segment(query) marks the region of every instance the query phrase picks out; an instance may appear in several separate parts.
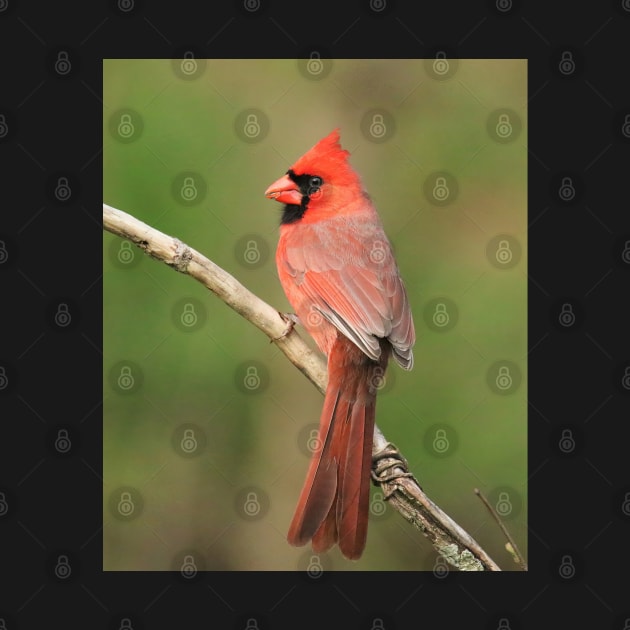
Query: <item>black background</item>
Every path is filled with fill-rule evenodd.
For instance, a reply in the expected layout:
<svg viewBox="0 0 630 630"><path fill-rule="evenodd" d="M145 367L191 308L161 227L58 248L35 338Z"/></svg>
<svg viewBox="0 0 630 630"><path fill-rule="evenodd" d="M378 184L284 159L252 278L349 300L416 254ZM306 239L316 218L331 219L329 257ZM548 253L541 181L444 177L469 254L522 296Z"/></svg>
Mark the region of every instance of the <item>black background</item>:
<svg viewBox="0 0 630 630"><path fill-rule="evenodd" d="M0 235L6 260L0 264L0 523L0 629L43 627L76 628L360 628L388 630L412 626L501 629L577 627L630 628L628 581L630 506L627 424L630 419L630 390L622 385L630 363L630 257L621 257L630 235L630 133L624 134L624 122L630 113L630 2L618 0L580 8L576 2L537 3L513 0L423 5L398 0L300 4L284 0L164 5L138 0L44 3L0 0ZM328 574L325 580L311 580L300 574L204 573L190 581L171 573L103 573L101 569L102 229L101 217L102 58L172 58L192 49L197 57L298 57L315 48L332 57L431 57L440 49L451 58L527 58L529 62L529 463L530 529L528 573L450 574L440 581L432 573ZM557 326L561 305L569 301L577 317L571 327ZM59 454L52 439L60 428L67 429L73 448ZM71 199L56 199L53 185L63 175L73 190ZM73 324L61 328L54 319L59 303L67 303ZM558 196L559 185L569 175L576 191L570 202ZM570 429L576 447L568 454L557 447L564 429ZM60 555L65 555L72 572L66 579L54 574ZM71 66L65 75L56 71L60 50ZM559 71L568 51L575 65L569 74ZM563 571L568 556L573 570Z"/></svg>

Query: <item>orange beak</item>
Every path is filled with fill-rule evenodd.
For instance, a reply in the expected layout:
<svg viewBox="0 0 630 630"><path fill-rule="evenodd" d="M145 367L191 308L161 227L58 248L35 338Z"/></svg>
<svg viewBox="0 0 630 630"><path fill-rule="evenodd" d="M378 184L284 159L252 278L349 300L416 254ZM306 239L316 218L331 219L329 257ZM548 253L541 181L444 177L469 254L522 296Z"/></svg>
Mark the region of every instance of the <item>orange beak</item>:
<svg viewBox="0 0 630 630"><path fill-rule="evenodd" d="M288 175L285 175L273 183L265 192L266 197L286 204L295 205L300 205L302 201L302 195L297 184L290 179Z"/></svg>

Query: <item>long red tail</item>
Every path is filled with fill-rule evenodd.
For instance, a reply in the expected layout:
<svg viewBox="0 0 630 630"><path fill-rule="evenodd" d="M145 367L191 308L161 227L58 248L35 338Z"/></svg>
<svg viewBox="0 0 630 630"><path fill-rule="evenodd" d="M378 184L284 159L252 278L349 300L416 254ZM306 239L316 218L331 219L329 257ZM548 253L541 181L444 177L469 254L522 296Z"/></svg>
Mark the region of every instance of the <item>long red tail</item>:
<svg viewBox="0 0 630 630"><path fill-rule="evenodd" d="M328 358L328 384L320 422L318 449L314 452L287 537L290 544L300 546L311 540L314 551L321 553L337 542L344 557L357 560L364 550L367 534L372 443L375 417L376 386L386 367L389 349L383 343L381 359L378 363L370 359L351 341L339 333Z"/></svg>

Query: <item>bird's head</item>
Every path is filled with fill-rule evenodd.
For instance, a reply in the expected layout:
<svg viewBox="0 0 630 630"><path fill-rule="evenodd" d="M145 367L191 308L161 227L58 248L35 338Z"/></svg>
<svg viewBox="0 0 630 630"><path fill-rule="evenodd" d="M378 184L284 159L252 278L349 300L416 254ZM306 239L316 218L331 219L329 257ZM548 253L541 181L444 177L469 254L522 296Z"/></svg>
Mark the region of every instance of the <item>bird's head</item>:
<svg viewBox="0 0 630 630"><path fill-rule="evenodd" d="M319 220L343 208L347 210L353 202L357 201L362 196L362 186L359 178L348 162L349 153L339 145L339 130L335 129L298 159L283 177L274 182L265 192L266 197L286 204L284 210L281 222L287 224L298 221L311 222Z"/></svg>

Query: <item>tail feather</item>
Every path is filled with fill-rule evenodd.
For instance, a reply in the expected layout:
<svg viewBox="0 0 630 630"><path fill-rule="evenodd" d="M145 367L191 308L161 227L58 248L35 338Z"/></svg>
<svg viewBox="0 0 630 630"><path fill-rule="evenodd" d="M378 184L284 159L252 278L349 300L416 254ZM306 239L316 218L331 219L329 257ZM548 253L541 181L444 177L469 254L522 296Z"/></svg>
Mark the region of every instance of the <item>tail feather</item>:
<svg viewBox="0 0 630 630"><path fill-rule="evenodd" d="M288 535L289 544L300 546L311 540L314 552L324 552L337 542L345 558L356 559L361 556L366 543L369 505L371 456L375 415L375 389L372 382L375 368L385 369L389 352L384 351L378 363L371 360L349 340L339 334L329 356L329 380L320 422L319 448L314 452Z"/></svg>
<svg viewBox="0 0 630 630"><path fill-rule="evenodd" d="M340 465L337 511L338 543L344 556L351 559L358 559L364 550L367 534L370 488L371 453L372 450L375 406L373 401L366 403L358 399L352 407L349 422L349 433L345 456Z"/></svg>
<svg viewBox="0 0 630 630"><path fill-rule="evenodd" d="M321 523L329 512L337 494L337 476L338 462L335 458L331 448L333 444L331 426L334 420L340 391L327 391L320 423L318 445L312 456L307 474L289 530L287 539L290 544L296 546L301 546L311 540Z"/></svg>
<svg viewBox="0 0 630 630"><path fill-rule="evenodd" d="M330 431L332 436L331 443L333 451L332 455L338 464L337 493L328 513L315 534L312 541L313 550L318 553L329 550L337 542L338 538L337 510L339 505L339 493L343 479L344 462L346 457L346 446L348 442L348 434L350 426L348 421L352 407L347 395L337 389L339 400Z"/></svg>

